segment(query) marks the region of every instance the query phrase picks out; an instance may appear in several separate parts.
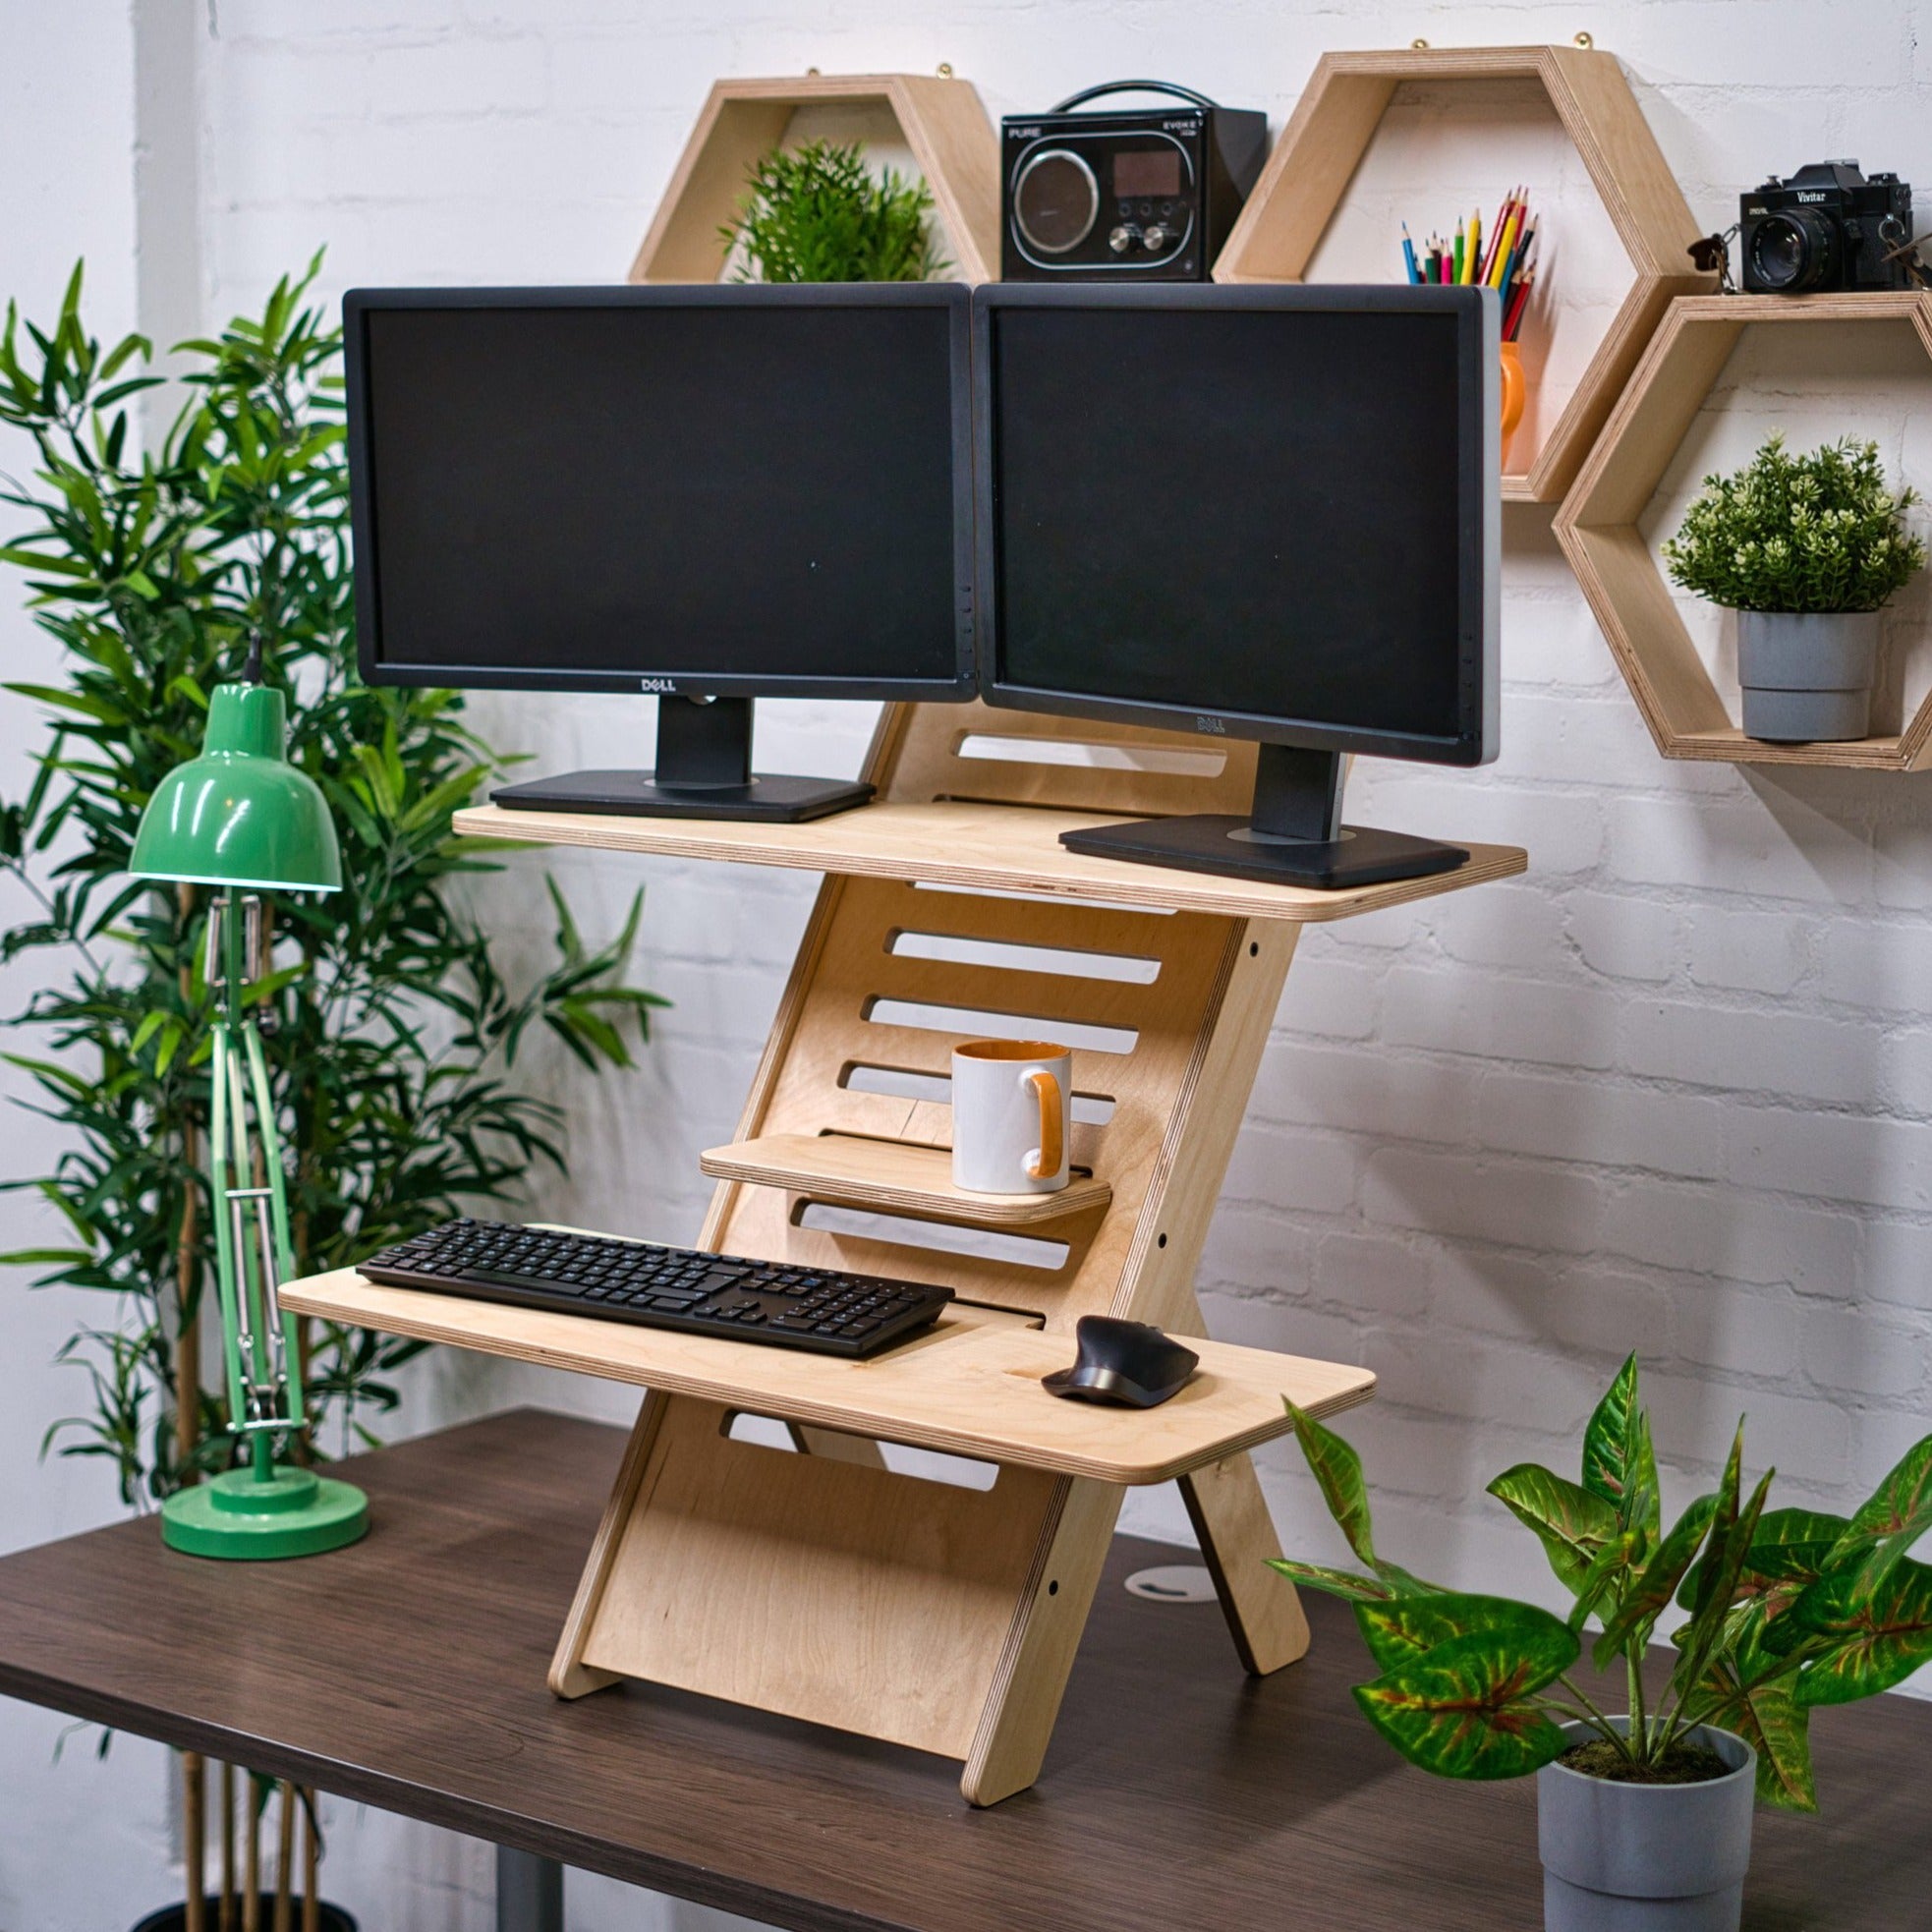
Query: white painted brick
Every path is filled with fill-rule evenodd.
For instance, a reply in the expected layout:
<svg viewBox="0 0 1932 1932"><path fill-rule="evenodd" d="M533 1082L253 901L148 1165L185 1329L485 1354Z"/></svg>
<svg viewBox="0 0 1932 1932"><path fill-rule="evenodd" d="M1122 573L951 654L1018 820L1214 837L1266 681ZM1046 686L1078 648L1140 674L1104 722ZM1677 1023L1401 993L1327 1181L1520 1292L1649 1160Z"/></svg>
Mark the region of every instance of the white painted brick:
<svg viewBox="0 0 1932 1932"><path fill-rule="evenodd" d="M1869 1105L1875 1097L1878 1081L1873 1059L1875 1039L1869 1024L1835 1020L1781 1009L1730 1010L1707 1003L1637 998L1623 1007L1619 1064L1634 1073L1742 1093L1765 1092L1852 1106Z"/></svg>
<svg viewBox="0 0 1932 1932"><path fill-rule="evenodd" d="M1589 1172L1549 1164L1395 1146L1377 1151L1367 1163L1362 1191L1363 1210L1373 1222L1526 1248L1587 1253L1595 1243L1605 1184Z"/></svg>
<svg viewBox="0 0 1932 1932"><path fill-rule="evenodd" d="M1249 1107L1254 1116L1415 1140L1454 1142L1465 1134L1481 1069L1445 1063L1406 1053L1327 1047L1277 1036L1265 1051Z"/></svg>
<svg viewBox="0 0 1932 1932"><path fill-rule="evenodd" d="M1676 907L1631 893L1578 892L1563 902L1564 933L1587 966L1606 977L1661 983L1671 980L1681 968L1685 940L1685 917ZM1700 908L1698 922L1707 915Z"/></svg>
<svg viewBox="0 0 1932 1932"><path fill-rule="evenodd" d="M1687 924L1689 977L1701 986L1777 994L1791 992L1807 971L1814 932L1823 921L1819 915L1803 912L1760 912L1700 905Z"/></svg>
<svg viewBox="0 0 1932 1932"><path fill-rule="evenodd" d="M1614 1063L1619 1001L1607 993L1487 974L1478 977L1460 969L1405 967L1391 970L1384 989L1384 1037L1390 1044L1506 1059L1544 1061L1585 1068L1604 1068Z"/></svg>
<svg viewBox="0 0 1932 1932"><path fill-rule="evenodd" d="M1420 1314L1428 1301L1432 1260L1416 1240L1373 1232L1344 1231L1325 1233L1314 1247L1311 1291L1319 1302L1356 1313L1356 1319L1403 1319Z"/></svg>
<svg viewBox="0 0 1932 1932"><path fill-rule="evenodd" d="M1660 1457L1676 1467L1713 1475L1722 1468L1740 1415L1744 1421L1744 1464L1751 1482L1769 1466L1790 1481L1837 1485L1845 1482L1849 1472L1850 1427L1847 1412L1830 1402L1762 1389L1727 1388L1700 1378L1644 1369L1639 1390L1650 1407Z"/></svg>
<svg viewBox="0 0 1932 1932"><path fill-rule="evenodd" d="M374 56L370 86L372 111L377 115L417 119L468 114L535 111L547 99L547 56L543 40L535 34L506 38L462 37L450 40L380 48Z"/></svg>
<svg viewBox="0 0 1932 1932"><path fill-rule="evenodd" d="M1726 1172L1742 1185L1917 1211L1932 1208L1932 1123L1823 1112L1796 1112L1777 1108L1743 1109L1733 1122L1726 1153Z"/></svg>
<svg viewBox="0 0 1932 1932"><path fill-rule="evenodd" d="M1510 1069L1496 1069L1484 1073L1477 1094L1475 1136L1486 1147L1617 1167L1636 1167L1684 1176L1713 1177L1721 1170L1722 1103L1715 1099L1662 1091L1611 1078L1572 1073L1546 1076Z"/></svg>
<svg viewBox="0 0 1932 1932"><path fill-rule="evenodd" d="M1858 1222L1836 1207L1815 1207L1750 1195L1722 1183L1679 1182L1645 1176L1625 1180L1611 1193L1603 1215L1602 1239L1608 1251L1664 1270L1757 1283L1785 1283L1804 1293L1840 1299L1850 1291L1857 1260Z"/></svg>
<svg viewBox="0 0 1932 1932"><path fill-rule="evenodd" d="M1860 836L1819 817L1810 822L1805 836L1797 840L1755 800L1731 805L1663 797L1619 797L1606 802L1611 864L1620 879L1653 885L1689 886L1823 903L1860 899L1870 885L1872 866L1871 850Z"/></svg>
<svg viewBox="0 0 1932 1932"><path fill-rule="evenodd" d="M1799 1302L1783 1286L1743 1285L1686 1276L1674 1284L1672 1333L1674 1356L1700 1368L1753 1377L1788 1377L1798 1361Z"/></svg>
<svg viewBox="0 0 1932 1932"><path fill-rule="evenodd" d="M1807 1306L1800 1317L1797 1336L1804 1380L1835 1393L1887 1397L1913 1394L1923 1389L1927 1378L1928 1333L1925 1325L1887 1320L1875 1310L1838 1306Z"/></svg>
<svg viewBox="0 0 1932 1932"><path fill-rule="evenodd" d="M1288 1032L1362 1040L1374 1033L1378 1000L1377 979L1354 959L1311 959L1297 963L1291 972L1279 1011L1279 1025Z"/></svg>
<svg viewBox="0 0 1932 1932"><path fill-rule="evenodd" d="M1826 998L1848 1005L1913 1013L1932 1013L1932 926L1885 924L1840 917L1823 924L1816 940L1820 958L1818 989Z"/></svg>
<svg viewBox="0 0 1932 1932"><path fill-rule="evenodd" d="M1297 1296L1305 1289L1309 1273L1311 1245L1305 1230L1286 1213L1233 1203L1226 1214L1216 1216L1200 1264L1200 1282L1218 1288L1238 1288L1278 1299Z"/></svg>
<svg viewBox="0 0 1932 1932"><path fill-rule="evenodd" d="M1562 960L1562 914L1557 902L1533 884L1511 882L1483 893L1459 894L1441 901L1430 924L1444 951L1453 959L1471 965L1547 971Z"/></svg>
<svg viewBox="0 0 1932 1932"><path fill-rule="evenodd" d="M1352 1142L1323 1133L1252 1124L1240 1135L1222 1193L1224 1204L1249 1203L1332 1213L1346 1209L1354 1199L1360 1165L1359 1151Z"/></svg>

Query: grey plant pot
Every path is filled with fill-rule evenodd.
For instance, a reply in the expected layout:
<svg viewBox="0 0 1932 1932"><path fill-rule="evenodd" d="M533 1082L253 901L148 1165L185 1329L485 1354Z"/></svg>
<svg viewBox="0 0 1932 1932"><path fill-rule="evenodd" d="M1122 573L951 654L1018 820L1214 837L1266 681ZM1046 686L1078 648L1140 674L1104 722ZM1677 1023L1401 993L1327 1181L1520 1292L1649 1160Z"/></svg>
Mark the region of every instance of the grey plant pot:
<svg viewBox="0 0 1932 1932"><path fill-rule="evenodd" d="M1743 610L1737 613L1738 665L1743 705L1742 728L1746 736L1776 742L1835 742L1867 736L1880 628L1878 611L1790 613Z"/></svg>
<svg viewBox="0 0 1932 1932"><path fill-rule="evenodd" d="M1739 1736L1714 1728L1700 1728L1691 1736L1716 1751L1732 1771L1722 1778L1692 1786L1645 1786L1601 1781L1553 1762L1538 1773L1539 1842L1545 1876L1545 1932L1736 1932L1749 1857L1756 1755ZM1577 1742L1593 1733L1574 1722L1563 1728Z"/></svg>

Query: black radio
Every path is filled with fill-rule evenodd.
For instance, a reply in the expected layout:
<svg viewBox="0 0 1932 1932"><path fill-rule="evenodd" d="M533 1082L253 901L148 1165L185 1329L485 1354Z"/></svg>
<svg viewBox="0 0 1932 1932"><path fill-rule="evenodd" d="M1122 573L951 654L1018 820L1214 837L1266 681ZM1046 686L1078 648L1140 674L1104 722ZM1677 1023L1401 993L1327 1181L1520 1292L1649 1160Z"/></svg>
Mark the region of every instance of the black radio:
<svg viewBox="0 0 1932 1932"><path fill-rule="evenodd" d="M1002 277L1011 281L1132 279L1204 282L1259 173L1266 151L1266 114L1221 107L1204 95L1163 82L1121 81L1084 89L1043 115L1002 120ZM1189 103L1183 108L1100 112L1069 112L1099 95L1128 91L1159 92Z"/></svg>

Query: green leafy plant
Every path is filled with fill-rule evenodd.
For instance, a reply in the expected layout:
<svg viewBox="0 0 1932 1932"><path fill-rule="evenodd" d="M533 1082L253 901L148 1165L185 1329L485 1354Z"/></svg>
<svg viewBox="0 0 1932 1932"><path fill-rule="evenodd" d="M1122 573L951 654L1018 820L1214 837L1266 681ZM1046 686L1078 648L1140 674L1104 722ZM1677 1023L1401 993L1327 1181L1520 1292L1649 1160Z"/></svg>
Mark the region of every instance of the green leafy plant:
<svg viewBox="0 0 1932 1932"><path fill-rule="evenodd" d="M887 167L875 178L866 166L861 145L812 142L792 151L775 149L756 162L747 177L751 189L736 219L719 230L728 246L741 246L746 259L734 278L778 283L924 281L948 267L931 233L932 194L925 181L906 180Z"/></svg>
<svg viewBox="0 0 1932 1932"><path fill-rule="evenodd" d="M1768 438L1749 465L1733 476L1708 476L1676 536L1661 546L1672 579L1681 587L1724 607L1774 612L1844 612L1876 610L1926 562L1926 544L1907 530L1904 513L1919 500L1911 488L1890 493L1875 443L1845 439L1803 455L1789 455L1780 433Z"/></svg>
<svg viewBox="0 0 1932 1932"><path fill-rule="evenodd" d="M1918 1442L1850 1519L1799 1508L1767 1509L1771 1471L1743 1495L1741 1421L1717 1492L1699 1498L1666 1530L1650 1426L1631 1356L1588 1421L1576 1483L1530 1462L1506 1470L1488 1487L1536 1536L1575 1606L1566 1619L1524 1601L1444 1590L1378 1557L1359 1457L1341 1438L1288 1405L1311 1472L1364 1572L1279 1559L1281 1574L1348 1600L1381 1676L1353 1692L1368 1721L1409 1761L1440 1776L1488 1780L1525 1775L1573 1748L1559 1721L1578 1721L1594 1733L1588 1768L1618 1778L1668 1779L1699 1725L1737 1733L1756 1749L1758 1799L1790 1810L1817 1809L1806 1724L1814 1706L1850 1702L1892 1687L1932 1657L1932 1570L1906 1554L1932 1523L1932 1435ZM1591 1619L1599 1625L1591 1656L1599 1672L1623 1665L1628 1699L1627 1729L1606 1717L1572 1676ZM1675 1601L1688 1616L1671 1638L1677 1655L1661 1696L1650 1698L1640 1667L1661 1616Z"/></svg>
<svg viewBox="0 0 1932 1932"><path fill-rule="evenodd" d="M455 888L491 865L488 842L452 836L449 817L506 763L465 725L457 694L365 687L356 677L339 340L308 298L320 258L215 338L188 343L180 404L155 447L142 451L129 410L156 382L139 335L104 351L82 322L80 268L51 328L21 322L10 305L0 345L0 419L31 439L36 472L1 491L31 523L0 557L25 573L39 623L62 647L60 680L7 685L50 717L25 798L0 805L0 860L37 903L38 915L0 936L0 959L42 958L36 990L13 1028L39 1110L66 1130L46 1173L25 1181L61 1215L67 1240L4 1258L103 1297L107 1316L79 1330L64 1352L91 1375L92 1412L62 1426L62 1452L111 1458L127 1501L163 1496L227 1455L223 1398L201 1387L197 1316L211 1271L205 1173L210 999L201 962L206 891L130 881L127 864L142 810L161 776L199 749L209 689L240 671L251 633L263 639L265 675L290 694L292 760L322 786L343 840L345 886L338 894L275 899L272 947L256 982L286 1150L297 1272L330 1270L456 1213L514 1196L532 1168L565 1165L560 1111L513 1079L519 1047L546 1029L590 1071L629 1065L655 996L623 984L640 904L607 945L587 941L554 884L555 957L530 986L511 988L488 934ZM395 1405L394 1374L418 1344L323 1324L306 1335L312 1430L343 1444L372 1440L359 1418Z"/></svg>

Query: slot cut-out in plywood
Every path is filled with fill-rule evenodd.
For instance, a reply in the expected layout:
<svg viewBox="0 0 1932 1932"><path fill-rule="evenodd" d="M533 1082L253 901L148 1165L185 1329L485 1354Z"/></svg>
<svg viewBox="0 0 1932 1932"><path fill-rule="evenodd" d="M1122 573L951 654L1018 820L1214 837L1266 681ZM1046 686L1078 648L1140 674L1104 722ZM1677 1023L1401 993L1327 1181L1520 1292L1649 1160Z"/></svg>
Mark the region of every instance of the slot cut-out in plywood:
<svg viewBox="0 0 1932 1932"><path fill-rule="evenodd" d="M890 74L722 80L713 85L631 269L630 281L641 283L714 283L725 271L728 250L719 230L736 218L752 164L783 142L798 114L841 108L881 118L897 133L932 193L949 278L973 284L997 279L999 200L997 137L971 83L956 78ZM827 126L814 131L826 138L850 138L851 129Z"/></svg>
<svg viewBox="0 0 1932 1932"><path fill-rule="evenodd" d="M805 1194L821 1203L936 1218L985 1227L1015 1228L1102 1211L1112 1195L1107 1180L1076 1168L1058 1192L990 1195L959 1188L952 1183L950 1151L942 1146L830 1133L769 1135L706 1151L700 1166L710 1176Z"/></svg>
<svg viewBox="0 0 1932 1932"><path fill-rule="evenodd" d="M1505 499L1548 503L1563 496L1672 296L1712 289L1716 278L1696 272L1684 251L1700 232L1614 55L1580 46L1536 46L1333 52L1322 57L1214 268L1220 281L1400 281L1401 221L1449 233L1479 206L1488 222L1510 187L1523 182L1539 219L1537 247L1543 281L1527 312L1522 339L1532 402L1505 456Z"/></svg>
<svg viewBox="0 0 1932 1932"><path fill-rule="evenodd" d="M839 1085L857 1092L881 1094L927 1102L950 1108L950 1076L854 1061L840 1071ZM1071 1098L1070 1116L1081 1124L1104 1125L1111 1116L1115 1106L1111 1095L1076 1091Z"/></svg>
<svg viewBox="0 0 1932 1932"><path fill-rule="evenodd" d="M1717 392L1736 385L1735 369L1753 338L1771 337L1785 349L1766 369L1767 397L1740 393L1733 402L1756 432L1783 425L1791 430L1793 447L1833 439L1849 429L1878 435L1897 483L1911 420L1932 348L1932 293L1905 292L1784 297L1705 297L1674 302L1558 517L1554 528L1660 751L1667 758L1915 772L1932 765L1932 680L1919 663L1913 691L1905 686L1908 638L1889 637L1892 687L1883 693L1899 727L1852 742L1805 744L1772 743L1745 738L1687 621L1716 623L1705 609L1686 611L1669 586L1655 552L1654 503ZM1892 353L1866 363L1863 403L1876 417L1850 412L1858 337L1889 345ZM1921 583L1898 599L1922 636L1925 589ZM1722 459L1728 469L1749 458L1742 441ZM1846 391L1835 411L1824 406L1835 387ZM1810 433L1801 433L1806 414L1816 413Z"/></svg>

